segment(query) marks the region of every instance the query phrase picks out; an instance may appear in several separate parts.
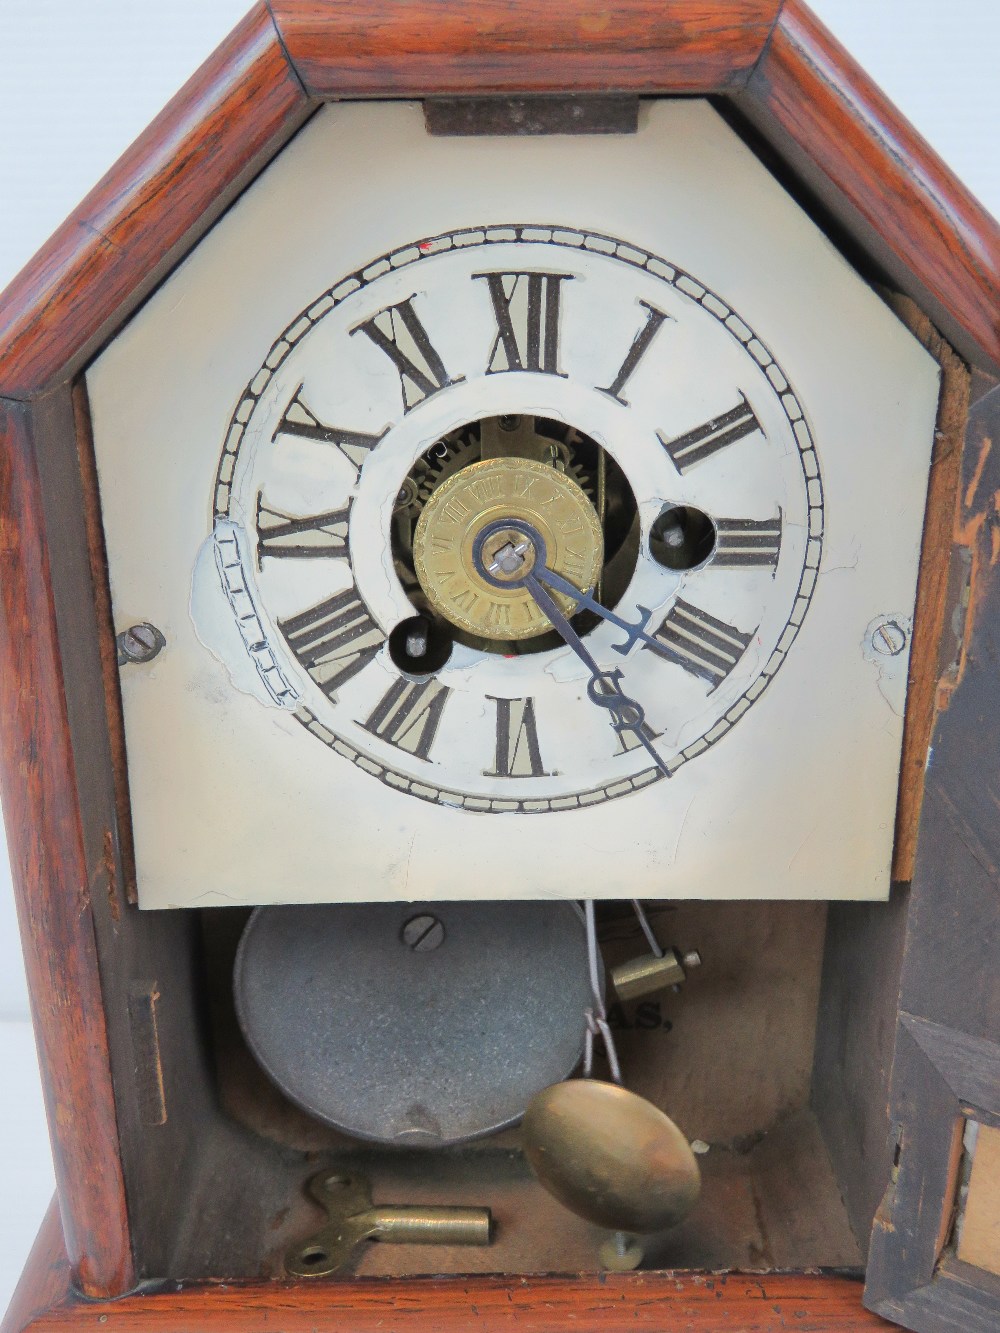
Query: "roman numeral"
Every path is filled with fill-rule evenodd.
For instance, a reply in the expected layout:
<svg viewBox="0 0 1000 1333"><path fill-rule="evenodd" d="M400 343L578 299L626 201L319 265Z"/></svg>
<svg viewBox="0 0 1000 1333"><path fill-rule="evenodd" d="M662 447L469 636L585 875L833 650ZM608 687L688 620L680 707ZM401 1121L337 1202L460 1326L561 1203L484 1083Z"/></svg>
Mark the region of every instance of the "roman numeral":
<svg viewBox="0 0 1000 1333"><path fill-rule="evenodd" d="M642 742L634 729L625 727L620 730L616 728L614 732L616 739L615 755L628 753L642 746ZM648 723L644 720L640 729L648 741L655 741L661 733L655 733ZM597 688L601 694L606 696L613 695L614 691L608 690L603 681L597 684Z"/></svg>
<svg viewBox="0 0 1000 1333"><path fill-rule="evenodd" d="M285 411L273 437L283 433L334 445L355 468L359 473L366 456L382 439L382 435L373 435L323 424L306 405L302 397L303 386L301 384Z"/></svg>
<svg viewBox="0 0 1000 1333"><path fill-rule="evenodd" d="M523 777L537 777L546 775L539 748L534 702L532 698L510 699L489 697L497 705L495 769L484 771L484 775L512 778Z"/></svg>
<svg viewBox="0 0 1000 1333"><path fill-rule="evenodd" d="M385 740L394 746L422 759L428 759L450 689L434 679L418 683L399 677L389 689L363 725L367 731Z"/></svg>
<svg viewBox="0 0 1000 1333"><path fill-rule="evenodd" d="M614 731L617 743L615 751L618 755L628 753L642 746L642 742L634 729L623 729ZM647 722L643 721L641 728L642 732L649 741L655 741L659 734L654 732Z"/></svg>
<svg viewBox="0 0 1000 1333"><path fill-rule="evenodd" d="M573 276L565 274L513 272L492 272L472 275L487 282L497 326L497 335L491 350L487 373L523 370L562 376L558 367L561 293L561 284Z"/></svg>
<svg viewBox="0 0 1000 1333"><path fill-rule="evenodd" d="M332 558L346 558L348 554L348 533L350 504L344 508L313 516L297 518L267 505L261 492L257 505L258 560L262 561L265 557Z"/></svg>
<svg viewBox="0 0 1000 1333"><path fill-rule="evenodd" d="M733 626L678 598L670 612L653 636L661 646L652 650L711 683L713 690L721 683L737 663L751 641L755 631L744 633Z"/></svg>
<svg viewBox="0 0 1000 1333"><path fill-rule="evenodd" d="M753 433L762 429L746 398L741 393L741 401L735 408L669 441L660 433L659 438L678 470L684 473L714 454Z"/></svg>
<svg viewBox="0 0 1000 1333"><path fill-rule="evenodd" d="M615 378L608 387L598 389L626 406L630 405L622 395L622 390L635 371L654 339L661 326L670 317L643 301L639 302L647 312L645 323L637 333L625 358Z"/></svg>
<svg viewBox="0 0 1000 1333"><path fill-rule="evenodd" d="M715 519L716 542L710 568L769 567L774 575L779 557L782 533L782 518L780 512L776 518L767 520L743 520Z"/></svg>
<svg viewBox="0 0 1000 1333"><path fill-rule="evenodd" d="M464 375L452 380L412 304L412 297L384 310L351 330L352 335L361 331L389 358L399 372L404 411L408 411L443 388L462 381Z"/></svg>
<svg viewBox="0 0 1000 1333"><path fill-rule="evenodd" d="M279 627L299 661L332 702L336 702L336 691L365 667L375 657L386 638L371 618L364 603L353 586L343 592L287 620L278 620Z"/></svg>

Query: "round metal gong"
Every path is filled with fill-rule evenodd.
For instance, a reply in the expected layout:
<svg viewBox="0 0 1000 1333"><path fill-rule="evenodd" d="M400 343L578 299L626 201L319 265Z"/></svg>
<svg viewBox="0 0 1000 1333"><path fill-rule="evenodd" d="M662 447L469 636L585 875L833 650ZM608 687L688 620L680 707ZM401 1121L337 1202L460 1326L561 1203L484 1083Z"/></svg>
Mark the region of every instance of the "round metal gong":
<svg viewBox="0 0 1000 1333"><path fill-rule="evenodd" d="M586 1010L591 1004L584 925L579 909L572 903L485 902L258 907L245 928L237 956L234 981L237 1012L246 1040L261 1066L290 1099L319 1119L356 1137L401 1145L435 1146L470 1140L518 1121L535 1092L568 1076L582 1056Z"/></svg>

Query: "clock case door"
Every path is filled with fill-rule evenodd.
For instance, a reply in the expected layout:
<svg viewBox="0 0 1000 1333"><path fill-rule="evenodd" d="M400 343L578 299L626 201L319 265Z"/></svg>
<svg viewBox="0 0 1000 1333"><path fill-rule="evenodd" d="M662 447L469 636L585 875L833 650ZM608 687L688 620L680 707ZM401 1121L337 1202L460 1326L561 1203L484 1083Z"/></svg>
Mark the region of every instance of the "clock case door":
<svg viewBox="0 0 1000 1333"><path fill-rule="evenodd" d="M197 1231L196 1205L247 1159L249 1136L221 1112L206 994L205 939L197 913L138 914L130 894L127 801L112 624L81 372L96 351L322 99L345 91L343 33L325 51L301 4L274 5L298 65L292 71L267 13L259 6L121 168L132 184L111 180L22 286L7 298L0 411L5 540L2 632L5 805L56 1159L63 1240L54 1221L43 1237L37 1284L19 1298L9 1327L24 1327L42 1307L59 1306L56 1324L92 1321L96 1308L73 1297L71 1283L92 1299L117 1297L146 1281L259 1277L273 1235L211 1260ZM838 1184L861 1243L887 1176L895 1170L873 1241L869 1302L916 1328L976 1327L960 1311L998 1307L988 1276L959 1271L948 1253L951 1210L962 1186L955 1123L997 1116L996 1069L987 1056L1000 998L981 940L997 909L989 897L991 713L980 710L997 616L984 497L997 493L969 451L965 475L982 518L972 534L958 524L971 565L959 554L940 600L940 625L949 626L971 569L980 571L962 646L945 630L939 655L936 630L915 659L932 683L958 659L957 682L937 735L951 735L957 778L930 786L916 878L888 907L838 907L829 914L812 1096ZM908 223L886 213L883 240L857 215L891 168L864 156L876 126L918 160L925 151L800 5L788 5L762 59L778 6L722 6L730 23L708 63L699 33L682 33L671 56L653 69L628 59L637 90L730 93L719 105L766 129L766 157L790 165L837 236L855 258L874 250L895 284L921 299L966 358L995 369L998 355L983 270L941 250L920 198ZM736 1299L744 1321L768 1319L776 1297L812 1309L816 1327L865 1327L856 1292L833 1277L791 1283L777 1276L753 1299L744 1282L721 1279L707 1295L701 1326ZM646 1274L633 1279L581 1280L573 1290L517 1279L528 1304L560 1300L569 1320L600 1285L662 1325L659 1303L678 1290L697 1303L700 1285ZM807 71L829 68L855 114L843 120L841 142L861 144L838 161L803 109L820 107L830 88ZM169 1285L155 1295L103 1307L102 1317L178 1326ZM509 1310L509 1282L464 1281L434 1297L440 1308L475 1300ZM996 232L949 177L950 209L997 254ZM897 1132L885 1143L885 1092L904 951L903 989L893 1093ZM225 1293L194 1286L184 1326L202 1327L225 1307ZM302 1327L337 1326L337 1314L282 1286L282 1307L309 1319ZM178 136L193 148L211 128L218 149L209 168L174 163ZM628 6L614 54L649 51L637 6ZM373 67L354 77L353 92L399 91L399 73ZM947 275L906 275L899 231ZM508 87L552 90L553 69L514 68ZM904 781L900 848L906 848L923 784ZM234 1293L234 1311L275 1300L266 1283ZM608 51L587 52L592 87L607 86ZM370 1288L351 1283L343 1295L354 1325ZM423 77L454 88L453 52ZM918 724L909 756L921 774L928 730ZM824 155L837 184L825 189L813 158ZM421 1285L401 1283L392 1301L420 1298ZM158 233L134 220L171 213ZM249 101L258 107L251 133L239 118ZM903 152L903 198L915 191ZM46 306L46 341L32 332ZM539 48L539 34L527 32L525 55ZM971 735L947 731L963 715Z"/></svg>
<svg viewBox="0 0 1000 1333"><path fill-rule="evenodd" d="M955 1328L981 1333L997 1329L1000 1306L1000 1169L990 1149L1000 1137L1000 967L997 962L1000 867L1000 787L996 759L1000 746L1000 568L997 561L997 497L1000 492L1000 461L993 446L1000 440L1000 391L997 387L972 406L964 458L959 528L969 545L956 547L958 584L965 589L956 612L964 619L959 653L942 677L940 705L926 776L914 874L905 931L889 1107L893 1166L890 1181L876 1215L869 1257L866 1303L885 1317L922 1333ZM980 1132L973 1145L970 1125Z"/></svg>

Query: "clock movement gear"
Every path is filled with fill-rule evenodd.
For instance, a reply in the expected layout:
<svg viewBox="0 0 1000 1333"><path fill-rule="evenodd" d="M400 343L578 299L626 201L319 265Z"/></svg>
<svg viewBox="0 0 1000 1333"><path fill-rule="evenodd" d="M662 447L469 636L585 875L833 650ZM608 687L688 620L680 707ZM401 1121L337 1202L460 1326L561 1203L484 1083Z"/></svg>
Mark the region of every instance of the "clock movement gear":
<svg viewBox="0 0 1000 1333"><path fill-rule="evenodd" d="M392 547L397 575L418 612L445 621L456 639L484 651L517 654L541 651L556 645L559 636L541 620L520 634L511 634L504 610L483 612L499 621L484 628L474 615L475 628L436 601L416 571L415 534L424 511L435 502L438 492L475 464L503 460L510 469L526 463L545 468L546 475L566 479L575 494L583 494L588 504L588 527L594 513L600 530L600 562L592 587L615 602L622 593L635 566L639 533L635 500L621 470L595 442L570 424L532 414L511 414L469 422L437 440L413 465L401 485L393 510ZM584 611L573 620L582 633L592 628L597 620Z"/></svg>

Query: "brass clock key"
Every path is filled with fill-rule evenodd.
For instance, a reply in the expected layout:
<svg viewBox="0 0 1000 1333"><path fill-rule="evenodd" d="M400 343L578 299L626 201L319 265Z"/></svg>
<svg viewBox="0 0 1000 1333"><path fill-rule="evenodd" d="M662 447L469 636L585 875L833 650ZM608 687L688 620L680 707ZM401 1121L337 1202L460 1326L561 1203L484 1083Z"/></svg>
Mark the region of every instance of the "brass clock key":
<svg viewBox="0 0 1000 1333"><path fill-rule="evenodd" d="M491 1243L493 1223L490 1208L399 1205L373 1205L369 1180L358 1173L342 1174L334 1171L320 1173L309 1182L309 1193L327 1210L329 1222L305 1242L292 1247L287 1253L285 1264L288 1273L297 1277L327 1277L346 1268L364 1240L400 1244L485 1246Z"/></svg>

